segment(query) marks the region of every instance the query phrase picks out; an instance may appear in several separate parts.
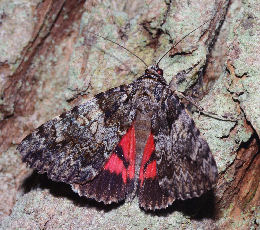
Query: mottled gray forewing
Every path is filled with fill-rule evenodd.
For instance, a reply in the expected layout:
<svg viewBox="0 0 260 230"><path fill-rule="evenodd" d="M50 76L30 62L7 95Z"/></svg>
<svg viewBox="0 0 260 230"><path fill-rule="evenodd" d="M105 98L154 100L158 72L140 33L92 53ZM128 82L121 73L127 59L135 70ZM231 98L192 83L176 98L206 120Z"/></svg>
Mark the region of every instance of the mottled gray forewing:
<svg viewBox="0 0 260 230"><path fill-rule="evenodd" d="M206 191L211 189L216 182L217 178L217 166L207 143L200 134L199 130L195 126L194 122L187 112L184 106L173 92L166 88L162 96L161 108L154 115L152 119L152 132L154 133L155 145L155 150L157 161L157 172L159 181L159 185L164 192L174 199L186 199L199 196Z"/></svg>
<svg viewBox="0 0 260 230"><path fill-rule="evenodd" d="M54 180L69 183L78 183L85 182L95 177L104 164L106 160L109 156L127 130L131 125L135 117L135 109L132 108L132 84L118 87L99 94L85 103L75 107L71 110L62 114L58 117L43 124L24 139L18 147L18 150L21 152L23 161L28 163L32 167L36 169L41 173L47 172L48 177Z"/></svg>

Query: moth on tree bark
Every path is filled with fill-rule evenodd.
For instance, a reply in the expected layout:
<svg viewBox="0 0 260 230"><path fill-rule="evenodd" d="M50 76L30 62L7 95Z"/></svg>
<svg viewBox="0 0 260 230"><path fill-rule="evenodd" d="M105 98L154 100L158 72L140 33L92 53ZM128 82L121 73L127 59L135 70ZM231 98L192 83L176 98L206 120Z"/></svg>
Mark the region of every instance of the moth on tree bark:
<svg viewBox="0 0 260 230"><path fill-rule="evenodd" d="M1 91L3 96L1 130L3 156L9 156L16 152L10 143L18 144L24 136L49 119L85 100L85 96L72 100L74 95L80 92L94 95L110 88L129 83L142 73L142 65L119 48L112 48L112 45L100 40L85 40L85 34L91 27L97 33L107 36L132 49L148 63L152 63L171 46L170 40L176 40L200 24L210 12L217 12L216 22L205 32L199 31L179 46L174 58L167 58L161 65L165 72L165 77L168 82L178 72L194 67L199 73L193 72L188 79L177 79L179 89L183 91L201 96L201 86L208 86L207 90L208 94L200 101L200 105L207 110L222 115L246 114L236 126L193 114L195 122L209 144L218 165L220 177L216 191L216 206L217 220L205 222L192 221L191 226L210 225L230 227L233 222L242 227L257 226L255 208L259 199L258 180L259 170L258 166L259 126L257 122L258 111L253 95L258 92L255 63L257 59L242 59L249 55L247 49L253 49L256 54L260 50L254 42L255 28L257 17L252 4L224 1L203 1L196 4L194 0L186 3L177 2L159 3L153 1L149 6L138 2L132 8L125 3L111 3L108 8L99 2L67 1L56 3L46 2L28 8L28 12L33 12L39 26L33 26L22 51L17 50L19 65L14 66L12 57L7 57L1 66L1 73L5 73ZM10 184L15 197L18 184L22 182L25 167L17 174L13 172L21 166L13 162L13 167L7 167L13 177ZM5 27L10 22L9 11L5 10L5 17L1 17ZM196 84L197 75L203 76L203 84ZM5 197L9 197L10 187L2 193ZM13 210L13 218L18 209L16 205ZM18 28L26 28L27 24L20 24ZM3 207L4 213L8 214L9 210ZM247 220L243 222L243 215L247 215ZM248 31L249 40L243 32ZM111 210L120 213L121 209ZM17 204L27 197L23 196ZM143 15L136 20L136 15ZM106 17L101 19L100 15L106 15ZM172 213L172 219L177 213ZM10 201L10 208L14 204ZM56 221L55 216L51 224ZM221 49L225 52L216 52ZM33 190L27 195L33 194ZM224 24L220 26L222 20Z"/></svg>
<svg viewBox="0 0 260 230"><path fill-rule="evenodd" d="M22 160L42 174L46 172L50 179L71 184L74 190L80 194L108 204L126 199L131 199L137 196L141 207L152 210L166 208L177 199L185 200L200 196L207 191L212 189L217 181L217 166L207 143L203 138L175 92L171 90L163 77L163 71L157 66L153 66L146 69L146 73L128 85L122 85L99 94L82 104L43 124L24 139L17 148L22 155Z"/></svg>

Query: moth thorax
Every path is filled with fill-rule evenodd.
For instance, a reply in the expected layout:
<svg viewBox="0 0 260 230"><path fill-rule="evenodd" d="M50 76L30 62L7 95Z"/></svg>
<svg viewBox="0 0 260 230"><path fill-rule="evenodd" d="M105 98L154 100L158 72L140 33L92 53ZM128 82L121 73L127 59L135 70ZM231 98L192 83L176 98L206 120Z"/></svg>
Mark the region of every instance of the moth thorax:
<svg viewBox="0 0 260 230"><path fill-rule="evenodd" d="M151 106L151 97L148 97L150 96L143 94L145 95L142 95L139 99L138 101L137 99L137 110L141 112L142 113L149 113L154 109Z"/></svg>

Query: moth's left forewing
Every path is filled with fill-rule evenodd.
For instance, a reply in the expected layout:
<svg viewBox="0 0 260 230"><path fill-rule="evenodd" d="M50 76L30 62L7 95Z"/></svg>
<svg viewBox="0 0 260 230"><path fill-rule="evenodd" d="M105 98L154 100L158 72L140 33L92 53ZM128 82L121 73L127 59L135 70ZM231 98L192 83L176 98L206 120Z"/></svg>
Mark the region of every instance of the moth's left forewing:
<svg viewBox="0 0 260 230"><path fill-rule="evenodd" d="M207 143L198 130L195 125L194 122L187 112L184 106L176 95L171 90L166 87L162 97L161 107L154 115L152 119L152 132L154 135L155 147L155 151L157 162L157 174L159 185L163 192L165 194L170 197L169 204L176 199L186 199L200 196L205 192L212 189L217 180L217 166Z"/></svg>
<svg viewBox="0 0 260 230"><path fill-rule="evenodd" d="M114 149L130 127L135 117L135 111L131 106L134 94L131 84L120 86L99 94L85 103L75 107L55 118L45 123L35 130L23 140L17 148L20 152L22 156L22 160L42 174L46 172L49 178L55 181L61 181L69 184L76 183L84 183L92 179L99 173Z"/></svg>

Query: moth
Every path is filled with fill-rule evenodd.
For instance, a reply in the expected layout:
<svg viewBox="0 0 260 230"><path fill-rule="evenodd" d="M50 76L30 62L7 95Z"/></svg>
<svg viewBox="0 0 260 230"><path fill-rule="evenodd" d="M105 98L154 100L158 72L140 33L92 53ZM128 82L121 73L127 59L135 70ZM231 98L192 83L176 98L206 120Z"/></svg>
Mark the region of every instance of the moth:
<svg viewBox="0 0 260 230"><path fill-rule="evenodd" d="M98 94L83 104L77 106L42 125L30 134L19 144L18 149L22 156L22 160L40 173L46 173L50 179L67 183L81 196L85 196L108 204L125 200L131 201L134 197L138 197L140 207L152 210L166 208L177 199L183 200L200 196L207 191L212 189L217 180L218 173L216 163L207 143L201 135L178 95L167 83L163 76L163 70L156 64L146 69L144 74L130 84L120 86Z"/></svg>

